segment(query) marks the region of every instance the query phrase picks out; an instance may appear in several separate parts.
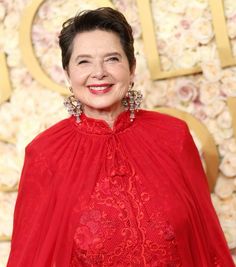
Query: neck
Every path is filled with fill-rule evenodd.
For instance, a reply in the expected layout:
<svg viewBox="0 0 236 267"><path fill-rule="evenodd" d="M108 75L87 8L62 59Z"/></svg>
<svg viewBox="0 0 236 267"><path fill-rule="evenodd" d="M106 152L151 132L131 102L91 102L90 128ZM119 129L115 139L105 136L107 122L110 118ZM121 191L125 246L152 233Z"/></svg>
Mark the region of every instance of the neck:
<svg viewBox="0 0 236 267"><path fill-rule="evenodd" d="M90 117L91 118L98 119L106 121L108 125L113 129L114 123L119 114L123 112L125 110L121 103L115 107L111 107L104 109L95 109L88 106L84 106L83 110L86 116Z"/></svg>

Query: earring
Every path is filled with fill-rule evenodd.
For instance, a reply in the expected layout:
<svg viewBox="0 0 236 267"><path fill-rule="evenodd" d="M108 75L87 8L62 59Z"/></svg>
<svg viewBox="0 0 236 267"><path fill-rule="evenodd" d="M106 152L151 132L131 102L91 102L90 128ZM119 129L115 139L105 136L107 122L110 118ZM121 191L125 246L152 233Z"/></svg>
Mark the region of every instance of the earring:
<svg viewBox="0 0 236 267"><path fill-rule="evenodd" d="M82 112L82 106L81 102L77 99L76 99L74 95L72 95L70 96L66 98L65 98L64 102L64 106L65 106L67 110L70 115L74 115L76 118L76 122L80 123L81 122L80 117L80 116Z"/></svg>
<svg viewBox="0 0 236 267"><path fill-rule="evenodd" d="M134 84L133 82L130 86L129 91L128 89L127 95L124 99L123 97L122 104L124 105L125 109L130 111L130 121L132 122L135 118L135 111L137 111L141 108L140 107L143 97L141 91L135 90L132 89Z"/></svg>

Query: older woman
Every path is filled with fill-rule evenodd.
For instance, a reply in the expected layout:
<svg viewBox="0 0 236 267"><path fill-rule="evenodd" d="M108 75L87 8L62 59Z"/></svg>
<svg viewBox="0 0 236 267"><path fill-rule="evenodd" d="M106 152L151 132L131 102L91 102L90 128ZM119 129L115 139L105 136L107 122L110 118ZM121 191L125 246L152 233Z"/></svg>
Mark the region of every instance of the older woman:
<svg viewBox="0 0 236 267"><path fill-rule="evenodd" d="M221 229L210 199L206 179L198 153L186 124L181 120L154 112L138 110L141 98L140 93L132 89L135 69L135 61L132 32L131 28L122 14L110 8L103 8L95 10L83 12L65 22L59 38L62 55L63 67L71 87L72 96L67 99L66 104L72 116L58 123L35 138L26 148L26 154L15 211L11 253L7 267L56 267L103 266L202 267L229 267L234 266Z"/></svg>

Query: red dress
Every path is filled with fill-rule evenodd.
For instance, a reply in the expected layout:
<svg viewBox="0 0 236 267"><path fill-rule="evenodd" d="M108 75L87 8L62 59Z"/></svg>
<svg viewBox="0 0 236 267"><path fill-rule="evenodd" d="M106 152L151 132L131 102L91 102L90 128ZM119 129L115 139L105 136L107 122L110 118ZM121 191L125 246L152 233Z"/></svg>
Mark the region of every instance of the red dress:
<svg viewBox="0 0 236 267"><path fill-rule="evenodd" d="M19 188L19 192L15 210L11 252L7 267L72 267L89 266L104 267L108 266L133 267L233 267L234 265L216 215L210 199L206 179L198 153L186 124L181 120L155 112L141 110L137 113L134 122L130 122L128 112L124 112L119 115L112 130L104 121L89 118L82 114L82 121L79 125L73 117L63 120L36 137L26 148L26 157Z"/></svg>

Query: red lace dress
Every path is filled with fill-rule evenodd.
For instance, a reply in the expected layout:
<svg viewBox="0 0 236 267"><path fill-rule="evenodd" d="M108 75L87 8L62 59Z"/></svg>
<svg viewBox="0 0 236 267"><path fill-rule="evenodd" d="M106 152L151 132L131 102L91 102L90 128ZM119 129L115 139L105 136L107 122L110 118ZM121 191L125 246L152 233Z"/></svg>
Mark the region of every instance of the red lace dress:
<svg viewBox="0 0 236 267"><path fill-rule="evenodd" d="M185 123L169 116L149 111L139 111L133 124L129 120L129 115L126 111L119 115L112 130L104 121L92 119L82 115L82 121L79 125L73 117L60 122L40 135L27 147L25 163L22 175L15 212L12 248L7 267L79 267L85 266L104 267L108 266L133 267L147 266L152 267L230 267L234 266L216 215L211 203L206 180L197 151Z"/></svg>

